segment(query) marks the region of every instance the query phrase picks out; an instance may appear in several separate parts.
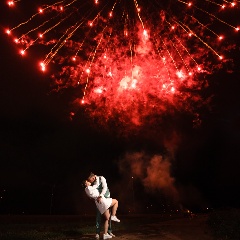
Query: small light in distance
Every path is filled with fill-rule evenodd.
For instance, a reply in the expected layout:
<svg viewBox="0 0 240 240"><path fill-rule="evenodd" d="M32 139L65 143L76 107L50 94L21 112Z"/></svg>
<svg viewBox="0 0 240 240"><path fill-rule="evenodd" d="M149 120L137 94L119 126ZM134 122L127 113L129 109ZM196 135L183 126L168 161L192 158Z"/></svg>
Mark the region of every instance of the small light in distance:
<svg viewBox="0 0 240 240"><path fill-rule="evenodd" d="M8 29L6 29L6 32L9 36L11 33L12 32Z"/></svg>
<svg viewBox="0 0 240 240"><path fill-rule="evenodd" d="M104 91L100 88L97 88L95 91L95 93L102 94L103 92Z"/></svg>
<svg viewBox="0 0 240 240"><path fill-rule="evenodd" d="M25 55L25 50L20 50L20 53L22 56Z"/></svg>
<svg viewBox="0 0 240 240"><path fill-rule="evenodd" d="M183 71L177 71L176 75L180 78L183 78L184 76L182 72Z"/></svg>
<svg viewBox="0 0 240 240"><path fill-rule="evenodd" d="M145 37L148 37L147 31L145 30L144 29L143 34Z"/></svg>
<svg viewBox="0 0 240 240"><path fill-rule="evenodd" d="M44 63L42 62L40 63L41 69L43 72L46 70L46 67Z"/></svg>
<svg viewBox="0 0 240 240"><path fill-rule="evenodd" d="M223 38L222 34L220 37L219 35L219 40L222 40Z"/></svg>
<svg viewBox="0 0 240 240"><path fill-rule="evenodd" d="M6 3L10 6L8 7L13 7L14 5L14 1L9 1Z"/></svg>

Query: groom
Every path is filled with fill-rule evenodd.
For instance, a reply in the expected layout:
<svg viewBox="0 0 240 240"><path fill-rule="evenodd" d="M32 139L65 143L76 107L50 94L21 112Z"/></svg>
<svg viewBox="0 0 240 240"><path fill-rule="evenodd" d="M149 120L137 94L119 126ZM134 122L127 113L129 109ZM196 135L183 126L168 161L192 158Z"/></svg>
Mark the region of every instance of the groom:
<svg viewBox="0 0 240 240"><path fill-rule="evenodd" d="M99 190L100 195L97 200L97 201L101 201L101 197L103 196L106 198L110 198L110 192L107 185L106 179L102 176L98 176L91 172L88 178L88 180L91 184L92 185L97 186L98 192ZM96 217L96 239L99 239L100 235L101 227L101 214L97 208L95 209L97 210ZM111 219L110 217L109 224L108 232L112 237L116 237L115 236L112 232L111 223Z"/></svg>

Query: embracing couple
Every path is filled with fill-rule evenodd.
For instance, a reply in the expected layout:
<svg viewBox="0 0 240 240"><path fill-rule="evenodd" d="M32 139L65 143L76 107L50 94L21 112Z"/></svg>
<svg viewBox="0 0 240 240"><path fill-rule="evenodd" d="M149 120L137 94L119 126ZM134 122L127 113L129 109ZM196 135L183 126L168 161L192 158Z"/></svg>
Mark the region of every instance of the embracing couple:
<svg viewBox="0 0 240 240"><path fill-rule="evenodd" d="M101 216L103 216L105 220L104 222L104 226L103 239L109 239L116 236L112 233L111 226L111 221L113 221L120 222L120 221L116 216L116 214L118 206L118 202L116 199L110 198L110 192L107 185L106 179L102 176L98 176L91 172L87 179L83 181L83 185L85 189L85 191L88 197L95 201L96 206L97 210L96 221L96 239L99 239L100 235L100 233L101 227L100 229L101 221ZM110 207L111 209L111 214L110 211Z"/></svg>

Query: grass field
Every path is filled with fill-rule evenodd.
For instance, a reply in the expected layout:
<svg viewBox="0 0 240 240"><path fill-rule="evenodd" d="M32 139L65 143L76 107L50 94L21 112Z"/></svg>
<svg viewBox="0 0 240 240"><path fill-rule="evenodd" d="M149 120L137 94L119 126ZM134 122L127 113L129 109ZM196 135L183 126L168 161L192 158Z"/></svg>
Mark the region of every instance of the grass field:
<svg viewBox="0 0 240 240"><path fill-rule="evenodd" d="M120 224L113 222L113 232L117 235L117 239L128 239L132 240L145 239L154 240L158 239L165 240L173 239L186 240L240 240L240 210L236 209L224 211L216 211L206 214L199 214L192 217L180 214L162 214L128 215L118 216L121 220ZM84 216L76 215L72 216L62 215L45 215L41 216L37 215L0 215L0 240L68 240L93 239L95 234L95 215Z"/></svg>
<svg viewBox="0 0 240 240"><path fill-rule="evenodd" d="M29 216L21 215L4 215L0 216L0 239L3 240L53 240L80 239L84 235L94 235L95 231L95 216L51 216L27 215ZM178 215L128 215L126 216L121 216L121 223L112 223L113 225L114 232L132 232L136 229L138 229L140 225L149 224L159 221L164 221L168 219L173 219L179 217Z"/></svg>

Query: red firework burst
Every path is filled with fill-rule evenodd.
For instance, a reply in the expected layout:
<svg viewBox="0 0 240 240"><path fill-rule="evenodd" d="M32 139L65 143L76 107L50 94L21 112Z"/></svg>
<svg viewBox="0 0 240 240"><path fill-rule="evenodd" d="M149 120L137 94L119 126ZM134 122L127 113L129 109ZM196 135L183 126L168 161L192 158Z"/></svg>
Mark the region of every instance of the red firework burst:
<svg viewBox="0 0 240 240"><path fill-rule="evenodd" d="M14 38L15 43L21 45L20 53L24 55L29 48L40 44L46 52L45 58L40 63L41 70L46 72L51 64L55 64L61 67L61 71L54 73L53 79L58 88L75 87L79 92L75 102L84 107L91 116L102 119L106 122L117 117L120 122L139 126L150 116L168 113L176 109L191 112L193 106L202 101L199 91L206 85L205 74L209 74L214 66L219 66L219 62L226 58L221 54L232 48L228 44L224 44L225 37L222 32L233 34L239 30L236 17L232 17L231 23L227 20L230 15L235 16L239 13L238 2L218 1L205 0L189 2L178 0L167 1L149 0L118 0L114 1L94 0L88 1L64 0L39 7L37 12L13 28L5 30L8 35L20 35ZM15 3L26 5L25 0L20 1L8 1L9 8L17 5Z"/></svg>

